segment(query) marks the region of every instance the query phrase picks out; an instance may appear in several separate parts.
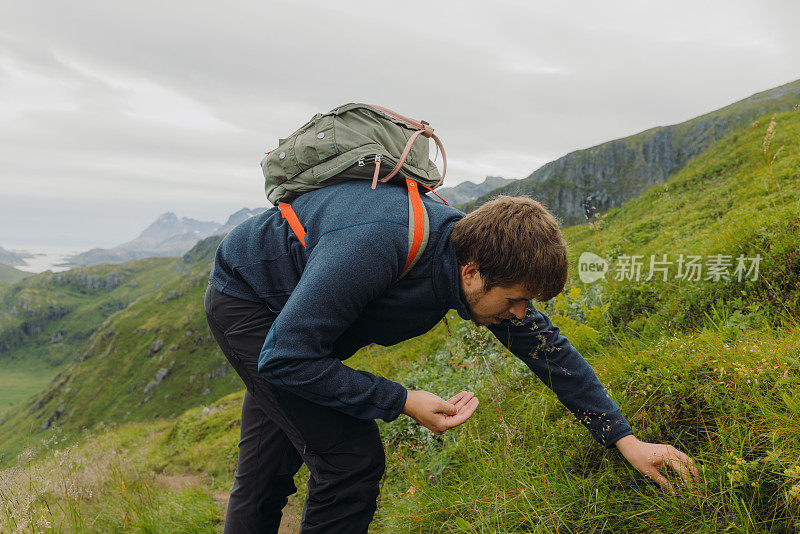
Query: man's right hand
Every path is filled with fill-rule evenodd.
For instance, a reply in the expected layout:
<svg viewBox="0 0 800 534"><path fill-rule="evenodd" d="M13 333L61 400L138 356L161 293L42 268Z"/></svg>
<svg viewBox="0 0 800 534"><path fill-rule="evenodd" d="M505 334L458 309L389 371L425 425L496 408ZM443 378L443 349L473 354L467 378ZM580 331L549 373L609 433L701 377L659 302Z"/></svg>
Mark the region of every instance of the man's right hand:
<svg viewBox="0 0 800 534"><path fill-rule="evenodd" d="M472 392L462 391L447 401L432 393L421 390L409 390L403 413L409 416L422 425L438 435L449 429L459 425L467 420L474 412L479 404L478 400Z"/></svg>

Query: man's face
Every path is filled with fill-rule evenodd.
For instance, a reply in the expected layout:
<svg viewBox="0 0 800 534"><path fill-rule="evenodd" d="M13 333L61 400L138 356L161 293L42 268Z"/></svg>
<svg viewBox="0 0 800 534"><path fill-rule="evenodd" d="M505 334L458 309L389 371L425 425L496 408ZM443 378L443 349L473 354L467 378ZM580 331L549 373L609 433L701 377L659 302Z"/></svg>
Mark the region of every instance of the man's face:
<svg viewBox="0 0 800 534"><path fill-rule="evenodd" d="M476 324L483 326L514 317L521 319L525 317L527 302L533 298L521 283L510 286L497 286L485 292L483 279L472 263L461 267L461 285L472 321Z"/></svg>

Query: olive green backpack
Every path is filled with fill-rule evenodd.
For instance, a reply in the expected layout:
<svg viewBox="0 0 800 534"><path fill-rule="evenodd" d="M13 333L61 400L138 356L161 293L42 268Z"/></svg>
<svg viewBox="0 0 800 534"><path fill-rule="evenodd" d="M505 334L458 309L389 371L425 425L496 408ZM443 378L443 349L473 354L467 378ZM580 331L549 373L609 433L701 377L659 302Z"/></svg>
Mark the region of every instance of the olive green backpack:
<svg viewBox="0 0 800 534"><path fill-rule="evenodd" d="M442 183L446 170L446 156L443 145L427 122L407 118L385 108L363 104L346 104L324 114L318 114L289 137L279 140L278 148L268 152L261 162L267 197L273 204L278 204L280 210L301 243L305 246L305 231L289 203L301 194L333 184L355 179L367 179L372 181L372 189L376 188L377 182L397 181L406 184L409 192L409 255L400 279L414 266L427 245L429 231L428 214L420 198L418 184L431 191ZM429 141L431 137L442 154L443 170L441 176L436 166L429 158Z"/></svg>

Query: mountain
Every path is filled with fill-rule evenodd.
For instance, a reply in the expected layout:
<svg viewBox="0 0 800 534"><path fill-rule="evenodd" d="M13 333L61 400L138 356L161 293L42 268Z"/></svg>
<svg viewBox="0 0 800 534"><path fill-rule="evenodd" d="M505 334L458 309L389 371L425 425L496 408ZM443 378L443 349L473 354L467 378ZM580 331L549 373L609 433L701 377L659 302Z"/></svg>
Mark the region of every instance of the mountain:
<svg viewBox="0 0 800 534"><path fill-rule="evenodd" d="M126 261L148 257L174 257L179 256L186 252L200 240L213 234L221 226L218 222L200 221L184 217L179 218L172 212L168 212L161 215L152 223L135 239L110 249L97 248L86 252L70 256L64 264L71 266L85 266L103 263L120 263Z"/></svg>
<svg viewBox="0 0 800 534"><path fill-rule="evenodd" d="M677 173L692 159L735 131L747 126L762 114L794 110L800 103L800 79L779 87L758 93L723 108L676 125L653 128L632 136L607 142L597 146L572 152L539 168L526 178L504 186L480 197L464 206L467 211L473 210L498 194L529 195L543 202L559 216L565 226L586 222L584 203L591 196L592 211L605 211L639 195L654 184L662 183Z"/></svg>
<svg viewBox="0 0 800 534"><path fill-rule="evenodd" d="M19 266L25 264L25 258L32 257L32 255L28 253L24 252L16 252L5 249L2 247L0 247L0 264L4 264L10 266Z"/></svg>
<svg viewBox="0 0 800 534"><path fill-rule="evenodd" d="M179 219L172 211L163 214L143 231L137 238L119 246L123 248L148 249L157 251L164 250L171 250L184 241L192 241L192 246L199 240L211 234L220 227L220 223L203 221L183 217Z"/></svg>
<svg viewBox="0 0 800 534"><path fill-rule="evenodd" d="M241 223L250 218L266 211L269 208L263 207L254 209L244 208L231 215L223 226L214 231L214 235L219 235L226 234L236 226Z"/></svg>
<svg viewBox="0 0 800 534"><path fill-rule="evenodd" d="M463 182L453 187L447 187L438 189L435 191L453 205L464 204L473 200L494 190L507 185L516 180L493 176L487 176L483 182L477 184L470 181Z"/></svg>
<svg viewBox="0 0 800 534"><path fill-rule="evenodd" d="M253 209L243 208L230 216L224 226L217 222L201 221L185 217L179 218L172 212L163 213L135 239L110 249L97 248L69 257L63 266L86 266L104 263L117 263L149 257L179 257L188 251L201 240L213 235L224 234L243 221L268 209L260 208Z"/></svg>

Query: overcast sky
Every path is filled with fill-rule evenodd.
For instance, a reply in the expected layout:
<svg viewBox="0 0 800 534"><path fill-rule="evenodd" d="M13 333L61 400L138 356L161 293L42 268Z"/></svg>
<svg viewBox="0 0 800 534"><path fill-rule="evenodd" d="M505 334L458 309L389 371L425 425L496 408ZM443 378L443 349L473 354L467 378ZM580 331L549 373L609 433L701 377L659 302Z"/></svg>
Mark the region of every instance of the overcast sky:
<svg viewBox="0 0 800 534"><path fill-rule="evenodd" d="M800 77L800 2L792 1L606 1L381 2L315 1L269 2L147 1L136 2L0 0L0 246L22 248L112 246L133 238L162 212L221 222L237 208L266 205L259 162L265 152L315 114L347 102L376 103L433 124L449 155L446 186L495 174L516 179L569 152L656 126L679 122Z"/></svg>

